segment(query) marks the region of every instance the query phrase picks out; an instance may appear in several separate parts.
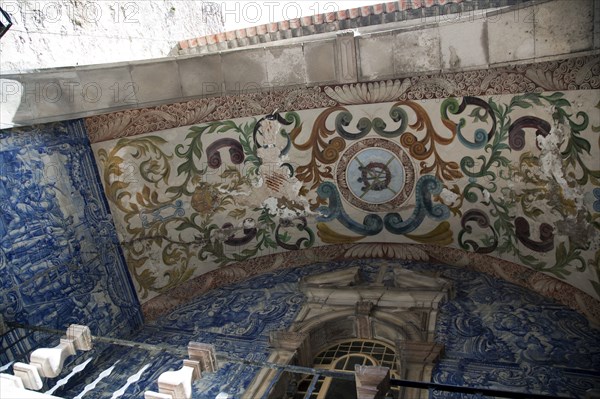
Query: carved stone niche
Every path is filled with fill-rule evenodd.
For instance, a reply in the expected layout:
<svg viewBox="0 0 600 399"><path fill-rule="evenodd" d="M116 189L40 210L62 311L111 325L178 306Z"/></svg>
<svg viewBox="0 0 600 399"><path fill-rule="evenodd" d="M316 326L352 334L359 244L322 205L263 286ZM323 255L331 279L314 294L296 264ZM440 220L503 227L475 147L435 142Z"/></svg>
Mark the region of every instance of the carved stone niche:
<svg viewBox="0 0 600 399"><path fill-rule="evenodd" d="M300 283L300 288L307 300L289 330L272 332L270 341L272 349L268 362L282 364L294 364L311 368L314 357L322 350L334 344L348 340L361 339L375 340L396 348L396 352L400 361L393 373L401 378L408 378L420 381L430 381L432 368L443 348L433 342L439 303L453 296L453 285L447 280L397 268L393 269L393 281L384 285L381 281L367 282L361 280L358 266L304 278ZM262 369L244 393L243 398L262 397L276 375L276 370ZM286 390L287 381L280 379L271 392L270 397L276 397ZM402 398L421 398L419 390L405 390ZM428 391L422 391L423 397L427 397ZM380 274L381 279L385 273L384 269Z"/></svg>

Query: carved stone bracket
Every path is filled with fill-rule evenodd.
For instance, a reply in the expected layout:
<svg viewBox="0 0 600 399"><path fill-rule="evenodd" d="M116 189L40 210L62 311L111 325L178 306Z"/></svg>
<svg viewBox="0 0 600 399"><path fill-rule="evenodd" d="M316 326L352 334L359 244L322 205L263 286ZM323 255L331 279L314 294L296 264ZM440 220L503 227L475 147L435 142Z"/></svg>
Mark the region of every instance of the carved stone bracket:
<svg viewBox="0 0 600 399"><path fill-rule="evenodd" d="M303 332L277 331L271 331L269 340L270 346L276 349L294 351L296 350L303 344L307 337L307 334Z"/></svg>
<svg viewBox="0 0 600 399"><path fill-rule="evenodd" d="M357 399L379 399L384 397L390 388L390 371L387 367L355 365L355 372L357 395Z"/></svg>
<svg viewBox="0 0 600 399"><path fill-rule="evenodd" d="M218 368L215 349L213 345L195 342L190 342L188 345L188 353L190 360L194 360L199 362L200 366L202 372L215 372Z"/></svg>
<svg viewBox="0 0 600 399"><path fill-rule="evenodd" d="M308 334L304 332L280 331L272 331L269 338L270 346L274 349L280 352L288 352L290 358L294 355L298 355L301 357L311 351L306 350L308 345L309 345ZM310 364L310 356L305 358L299 358L297 363L305 365Z"/></svg>
<svg viewBox="0 0 600 399"><path fill-rule="evenodd" d="M144 395L145 399L192 399L192 382L201 378L203 372L215 372L218 368L216 357L215 349L213 345L195 342L188 343L188 354L190 359L183 360L183 365L181 369L174 371L168 371L161 374L158 379L159 392L146 391Z"/></svg>
<svg viewBox="0 0 600 399"><path fill-rule="evenodd" d="M87 351L92 349L91 336L90 330L87 326L77 325L71 325L67 330L67 336L61 339L58 346L51 348L39 348L32 352L30 358L30 364L22 363L18 362L13 365L14 374L21 379L25 388L33 390L40 390L43 385L41 377L52 378L56 377L61 373L65 360L70 356L75 355L77 350Z"/></svg>

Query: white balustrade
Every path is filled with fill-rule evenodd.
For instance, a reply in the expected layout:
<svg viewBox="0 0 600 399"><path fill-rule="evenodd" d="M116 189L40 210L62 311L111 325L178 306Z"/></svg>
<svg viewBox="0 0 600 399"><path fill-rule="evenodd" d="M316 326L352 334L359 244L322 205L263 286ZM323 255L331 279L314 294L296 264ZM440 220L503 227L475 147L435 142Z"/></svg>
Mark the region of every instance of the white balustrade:
<svg viewBox="0 0 600 399"><path fill-rule="evenodd" d="M62 370L64 362L68 357L76 354L75 346L74 346L73 341L66 339L61 339L60 344L52 348L40 348L35 350L30 357L30 364L36 366L38 369L39 373L42 377L53 378L58 376Z"/></svg>
<svg viewBox="0 0 600 399"><path fill-rule="evenodd" d="M61 373L65 360L70 356L75 355L77 350L86 351L91 350L92 346L90 329L86 326L78 325L71 325L67 330L66 337L62 338L58 346L51 348L41 348L37 349L31 353L29 364L18 362L13 364L13 371L16 377L20 378L25 388L32 390L40 390L43 386L42 377L49 378L57 377Z"/></svg>
<svg viewBox="0 0 600 399"><path fill-rule="evenodd" d="M20 377L14 375L4 374L0 374L0 398L5 399L38 399L36 398L45 399L62 399L62 398L54 396L25 389L24 383Z"/></svg>
<svg viewBox="0 0 600 399"><path fill-rule="evenodd" d="M188 352L190 359L183 360L183 367L176 371L168 371L161 374L158 379L159 392L145 391L145 399L191 399L192 395L192 382L200 378L202 372L213 372L217 370L218 366L216 358L215 350L213 345L194 342L190 342L188 346Z"/></svg>
<svg viewBox="0 0 600 399"><path fill-rule="evenodd" d="M19 362L13 363L13 371L14 375L22 380L22 383L26 389L33 390L40 390L43 386L43 384L38 368L34 365Z"/></svg>
<svg viewBox="0 0 600 399"><path fill-rule="evenodd" d="M197 379L201 378L200 363L197 361L187 359L183 361L183 367L176 371L168 371L161 374L158 379L159 393L168 395L171 399L191 399L192 395L192 382ZM145 392L153 395L157 394L151 391L149 392Z"/></svg>

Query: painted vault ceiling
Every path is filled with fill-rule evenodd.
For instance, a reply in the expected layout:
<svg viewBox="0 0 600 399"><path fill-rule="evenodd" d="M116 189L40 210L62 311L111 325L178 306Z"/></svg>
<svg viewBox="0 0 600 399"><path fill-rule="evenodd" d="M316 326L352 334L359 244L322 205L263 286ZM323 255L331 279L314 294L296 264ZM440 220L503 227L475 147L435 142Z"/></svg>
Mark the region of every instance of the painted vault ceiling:
<svg viewBox="0 0 600 399"><path fill-rule="evenodd" d="M566 284L577 288L578 303L596 303L600 295L599 271L600 255L600 190L598 89L598 56L520 66L404 79L393 81L223 97L93 117L86 120L99 170L137 293L143 305L168 297L168 293L197 279L212 279L224 269L234 278L241 265L253 259L266 259L260 267L269 269L275 254L296 253L323 247L365 243L412 244L449 248L522 266L522 270L538 272L550 277L535 290L551 292Z"/></svg>
<svg viewBox="0 0 600 399"><path fill-rule="evenodd" d="M210 344L231 359L195 383L195 392L213 398L221 391L241 395L260 369L234 360L267 361L274 331L293 332L303 305L313 301L325 315L328 300L307 295L311 279L349 285L357 295L372 284L387 289L436 277L450 283L452 294L440 304L440 317L429 335L446 348L432 374L432 381L448 384L516 389L531 393L583 395L588 388L598 386L597 328L600 322L600 54L587 55L519 65L494 64L491 68L434 73L365 83L294 88L287 79L283 89L206 98L0 131L0 237L0 314L5 320L61 328L72 322L89 325L95 335L126 337L143 343L183 347L192 340ZM141 397L165 369L179 367L181 359L167 352L97 345L86 359L80 355L69 364L90 367L67 385L62 378L53 388L67 398L93 390L92 398L129 389L129 397ZM0 363L4 370L55 338L13 327L0 338ZM423 2L427 7L445 4L446 0ZM347 57L359 69L365 65L357 58ZM415 10L400 15L418 16Z"/></svg>

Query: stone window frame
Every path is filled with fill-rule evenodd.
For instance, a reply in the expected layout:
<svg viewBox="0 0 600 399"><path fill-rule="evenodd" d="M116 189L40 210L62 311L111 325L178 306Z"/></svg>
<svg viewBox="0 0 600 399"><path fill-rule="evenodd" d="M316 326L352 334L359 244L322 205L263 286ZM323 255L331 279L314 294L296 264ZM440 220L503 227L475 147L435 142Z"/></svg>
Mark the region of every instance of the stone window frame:
<svg viewBox="0 0 600 399"><path fill-rule="evenodd" d="M391 346L381 342L374 340L354 339L356 340L344 340L330 345L319 351L313 360L313 368L318 369L345 371L350 371L354 372L354 368L346 370L346 368L336 368L341 360L349 358L353 356L361 356L372 363L366 365L363 361L363 365L374 366L389 366L392 378L399 378L399 359L395 349ZM333 378L322 376L322 383L319 388L314 390L312 394L317 393L317 399L324 399L326 396ZM334 350L335 347L335 352L332 360L328 363L319 362L318 360L321 354ZM300 394L303 399L307 391L298 389L293 398L299 397ZM352 345L357 342L363 343L358 352L352 350ZM312 376L302 378L297 386L299 386L306 381L310 383ZM383 347L384 351L380 354L374 353L373 349L378 346ZM369 352L365 352L365 343L370 343L374 345ZM389 355L390 353L394 355L391 361L385 360L385 356ZM346 344L351 344L346 352L340 347ZM393 389L399 393L399 387L393 387ZM343 352L336 356L340 350ZM327 358L323 355L322 358Z"/></svg>
<svg viewBox="0 0 600 399"><path fill-rule="evenodd" d="M379 281L371 282L362 281L358 266L303 278L299 285L307 300L289 329L270 332L270 345L272 350L267 362L283 365L288 364L310 367L318 349L324 348L336 341L365 339L379 341L395 348L400 357L400 378L417 381L430 382L432 371L443 350L443 345L434 342L434 333L439 303L452 297L454 293L452 283L438 277L401 269L394 268L394 282L392 286L383 284ZM290 379L279 378L277 370L262 368L241 397L247 399L262 397L278 398L285 397ZM404 388L399 398L429 398L429 391L413 388ZM267 389L272 389L266 397ZM386 274L384 269L379 276Z"/></svg>

